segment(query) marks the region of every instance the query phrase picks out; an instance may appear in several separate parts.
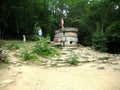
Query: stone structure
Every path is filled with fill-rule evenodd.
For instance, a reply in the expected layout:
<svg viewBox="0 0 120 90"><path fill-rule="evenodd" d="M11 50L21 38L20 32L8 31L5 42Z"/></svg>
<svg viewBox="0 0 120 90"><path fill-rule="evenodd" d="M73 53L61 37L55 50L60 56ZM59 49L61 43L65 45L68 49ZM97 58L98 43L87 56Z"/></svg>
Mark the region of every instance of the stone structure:
<svg viewBox="0 0 120 90"><path fill-rule="evenodd" d="M61 45L67 47L76 47L77 46L78 38L78 34L77 36L78 29L76 28L65 28L55 31L54 45Z"/></svg>

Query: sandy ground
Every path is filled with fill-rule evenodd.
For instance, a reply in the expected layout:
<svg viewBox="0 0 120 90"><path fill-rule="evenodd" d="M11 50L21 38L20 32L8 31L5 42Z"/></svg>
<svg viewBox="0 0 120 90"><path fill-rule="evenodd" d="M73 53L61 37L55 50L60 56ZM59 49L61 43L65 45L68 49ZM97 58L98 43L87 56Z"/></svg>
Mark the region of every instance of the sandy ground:
<svg viewBox="0 0 120 90"><path fill-rule="evenodd" d="M6 68L4 68L0 69L0 82L5 81L3 80L8 80L10 79L15 81L11 83L6 85L0 85L0 90L120 90L120 70L114 70L114 68L116 68L120 67L120 61L118 65L114 65L104 64L104 68L106 69L100 69L102 70L97 69L97 65L95 62L91 62L93 63L82 64L78 66L57 67L49 67L40 66L29 64L28 65L24 64L20 66L15 67L13 64L10 65ZM16 58L11 55L9 59L13 60L17 60Z"/></svg>

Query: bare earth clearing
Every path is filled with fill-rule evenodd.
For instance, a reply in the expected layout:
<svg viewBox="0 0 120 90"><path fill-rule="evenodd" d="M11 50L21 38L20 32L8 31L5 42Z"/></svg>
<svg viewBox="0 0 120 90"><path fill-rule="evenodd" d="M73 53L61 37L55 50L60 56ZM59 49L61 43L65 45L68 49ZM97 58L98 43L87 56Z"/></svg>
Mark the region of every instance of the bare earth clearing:
<svg viewBox="0 0 120 90"><path fill-rule="evenodd" d="M104 69L98 69L98 63L94 62L86 63L81 64L77 66L72 66L56 67L38 66L39 65L28 64L24 63L24 62L20 65L15 66L15 64L11 64L6 68L4 68L0 69L0 90L120 90L120 60L117 60L117 64L111 64L107 63L99 64L104 66ZM9 55L9 59L12 61L18 61L19 63L19 59L14 56L14 52L10 52Z"/></svg>

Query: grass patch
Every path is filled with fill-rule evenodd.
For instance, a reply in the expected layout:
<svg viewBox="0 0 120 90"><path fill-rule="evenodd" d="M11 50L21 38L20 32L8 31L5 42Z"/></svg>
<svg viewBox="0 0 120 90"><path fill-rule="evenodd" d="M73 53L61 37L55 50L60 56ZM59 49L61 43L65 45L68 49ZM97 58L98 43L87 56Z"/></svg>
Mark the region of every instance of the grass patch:
<svg viewBox="0 0 120 90"><path fill-rule="evenodd" d="M15 50L20 48L20 45L18 43L12 42L6 45L7 49L11 50Z"/></svg>
<svg viewBox="0 0 120 90"><path fill-rule="evenodd" d="M78 54L77 56L74 52L70 57L70 58L67 62L68 64L73 65L78 65L79 61L78 60Z"/></svg>

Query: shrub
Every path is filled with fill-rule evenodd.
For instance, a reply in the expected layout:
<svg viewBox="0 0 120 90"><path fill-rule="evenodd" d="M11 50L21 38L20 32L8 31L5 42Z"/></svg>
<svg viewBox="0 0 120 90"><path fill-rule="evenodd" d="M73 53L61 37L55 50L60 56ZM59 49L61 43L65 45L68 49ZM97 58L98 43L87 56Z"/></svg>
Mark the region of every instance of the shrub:
<svg viewBox="0 0 120 90"><path fill-rule="evenodd" d="M112 53L120 53L120 21L116 21L114 22L109 26L106 28L105 33L108 40L107 44L108 46L108 51Z"/></svg>
<svg viewBox="0 0 120 90"><path fill-rule="evenodd" d="M106 46L107 42L107 39L104 34L103 34L99 31L98 31L94 33L92 39L92 47L93 45L95 49L101 51L102 52L107 51L107 44Z"/></svg>
<svg viewBox="0 0 120 90"><path fill-rule="evenodd" d="M4 57L6 58L0 58L0 63L8 64L9 62L8 58Z"/></svg>
<svg viewBox="0 0 120 90"><path fill-rule="evenodd" d="M45 38L40 41L37 41L34 49L33 48L33 52L41 56L46 57L50 57L55 55L59 55L59 54L56 49L52 48L48 43L47 44L48 38Z"/></svg>
<svg viewBox="0 0 120 90"><path fill-rule="evenodd" d="M30 60L35 61L37 59L37 55L29 52L26 50L23 52L23 57L25 61Z"/></svg>
<svg viewBox="0 0 120 90"><path fill-rule="evenodd" d="M5 64L9 64L9 62L8 58L5 58L4 61Z"/></svg>
<svg viewBox="0 0 120 90"><path fill-rule="evenodd" d="M71 65L77 65L79 63L78 58L78 54L77 56L74 52L72 56L71 54L70 60L67 61L67 63L69 63Z"/></svg>

